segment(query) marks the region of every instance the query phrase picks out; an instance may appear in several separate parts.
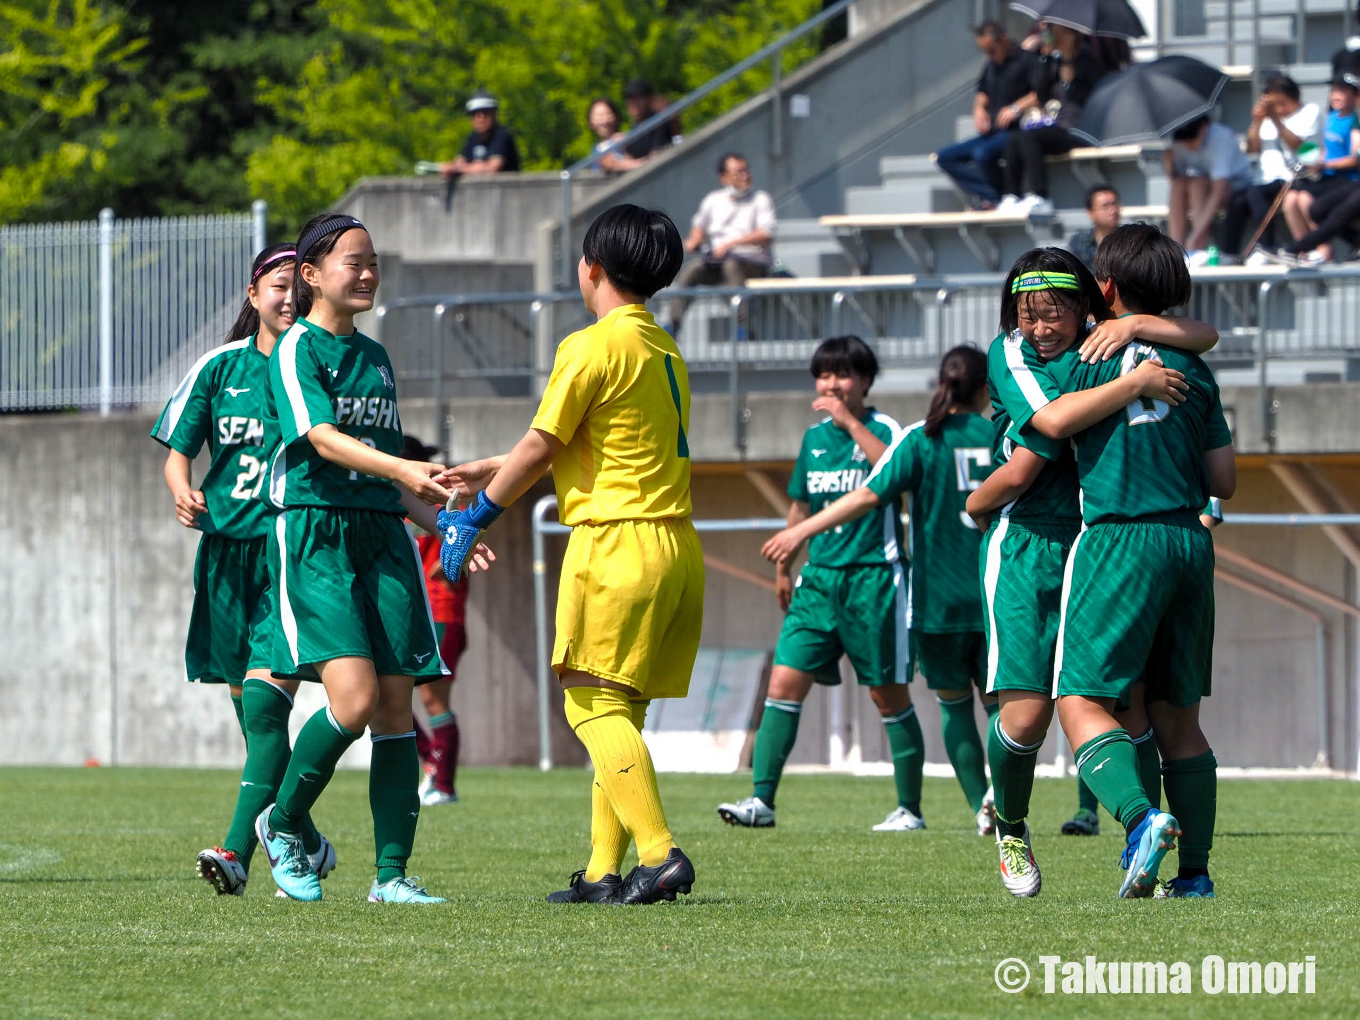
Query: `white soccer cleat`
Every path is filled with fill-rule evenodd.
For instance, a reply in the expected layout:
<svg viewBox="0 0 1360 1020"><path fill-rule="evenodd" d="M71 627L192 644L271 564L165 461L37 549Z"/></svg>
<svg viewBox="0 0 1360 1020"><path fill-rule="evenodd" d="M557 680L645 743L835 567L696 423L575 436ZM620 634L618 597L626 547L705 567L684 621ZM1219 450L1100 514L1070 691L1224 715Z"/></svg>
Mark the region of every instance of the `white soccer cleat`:
<svg viewBox="0 0 1360 1020"><path fill-rule="evenodd" d="M975 817L977 829L977 835L981 837L993 835L995 831L995 804L985 801Z"/></svg>
<svg viewBox="0 0 1360 1020"><path fill-rule="evenodd" d="M202 850L197 857L196 870L198 875L210 884L219 895L228 895L239 896L243 895L248 879L246 870L234 852L217 846Z"/></svg>
<svg viewBox="0 0 1360 1020"><path fill-rule="evenodd" d="M735 803L723 803L718 806L717 811L721 819L730 825L756 828L763 827L773 827L775 823L775 810L764 803L760 798L752 796Z"/></svg>
<svg viewBox="0 0 1360 1020"><path fill-rule="evenodd" d="M1030 840L1030 831L1025 823L1022 836L1003 836L998 829L997 838L1000 860L1000 870L1004 885L1011 894L1018 897L1034 897L1041 889L1041 874L1033 855Z"/></svg>
<svg viewBox="0 0 1360 1020"><path fill-rule="evenodd" d="M432 787L421 795L420 802L423 807L434 807L449 804L454 804L458 802L457 792L445 792Z"/></svg>
<svg viewBox="0 0 1360 1020"><path fill-rule="evenodd" d="M434 788L434 768L432 764L427 764L422 767L422 778L418 788L418 795L423 799L426 794Z"/></svg>
<svg viewBox="0 0 1360 1020"><path fill-rule="evenodd" d="M883 822L872 827L873 831L897 831L920 830L927 828L924 820L907 809L900 806L892 811Z"/></svg>

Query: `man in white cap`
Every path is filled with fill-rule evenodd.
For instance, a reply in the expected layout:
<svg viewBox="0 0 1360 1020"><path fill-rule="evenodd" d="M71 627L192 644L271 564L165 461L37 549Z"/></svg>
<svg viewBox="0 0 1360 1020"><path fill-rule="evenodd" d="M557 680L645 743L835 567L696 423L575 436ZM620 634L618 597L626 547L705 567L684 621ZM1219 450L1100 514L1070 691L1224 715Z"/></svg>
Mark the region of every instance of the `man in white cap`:
<svg viewBox="0 0 1360 1020"><path fill-rule="evenodd" d="M473 128L456 159L441 164L441 173L446 177L467 174L482 174L519 171L520 164L516 145L508 130L498 122L498 100L486 90L478 90L468 100L465 107L471 119Z"/></svg>

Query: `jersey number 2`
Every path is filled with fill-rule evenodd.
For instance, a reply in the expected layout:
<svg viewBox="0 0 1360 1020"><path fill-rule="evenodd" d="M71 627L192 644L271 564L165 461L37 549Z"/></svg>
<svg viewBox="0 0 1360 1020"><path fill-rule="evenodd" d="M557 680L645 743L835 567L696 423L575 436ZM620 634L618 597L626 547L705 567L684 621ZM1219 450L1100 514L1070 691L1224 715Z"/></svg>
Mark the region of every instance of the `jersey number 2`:
<svg viewBox="0 0 1360 1020"><path fill-rule="evenodd" d="M687 459L691 456L683 423L683 415L679 387L671 357L668 353L665 357L665 367L667 372L672 400L677 411L678 421L678 430L677 453L679 457Z"/></svg>

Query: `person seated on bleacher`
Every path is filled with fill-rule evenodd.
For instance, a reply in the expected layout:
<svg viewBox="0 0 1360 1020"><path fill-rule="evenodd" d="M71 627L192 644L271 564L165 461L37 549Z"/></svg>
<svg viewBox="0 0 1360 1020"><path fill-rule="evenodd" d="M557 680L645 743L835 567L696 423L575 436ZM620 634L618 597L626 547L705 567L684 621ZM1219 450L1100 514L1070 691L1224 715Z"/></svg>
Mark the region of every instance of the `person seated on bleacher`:
<svg viewBox="0 0 1360 1020"><path fill-rule="evenodd" d="M484 90L477 90L464 105L471 119L473 129L468 136L458 157L441 165L440 172L447 178L466 174L471 175L518 171L520 167L519 155L513 138L505 127L498 122L498 102L492 94Z"/></svg>
<svg viewBox="0 0 1360 1020"><path fill-rule="evenodd" d="M1320 124L1320 115L1317 105L1301 103L1299 86L1294 80L1282 74L1276 74L1266 79L1260 96L1253 107L1251 124L1245 142L1246 153L1259 155L1258 169L1260 182L1233 194L1226 209L1222 231L1222 252L1231 255L1247 255L1240 250L1244 232L1254 230L1265 218L1281 189L1287 186L1292 174L1292 164L1300 144L1314 140ZM1288 209L1290 199L1286 196L1284 209ZM1300 236L1307 230L1300 229L1295 236Z"/></svg>
<svg viewBox="0 0 1360 1020"><path fill-rule="evenodd" d="M1039 106L1037 87L1042 74L1038 56L1011 42L1003 28L996 21L985 21L975 29L976 44L987 58L978 85L973 108L973 122L978 133L976 137L942 148L936 155L937 164L980 209L992 209L1000 201L1001 175L1000 164L1009 136L1018 129L1023 113Z"/></svg>
<svg viewBox="0 0 1360 1020"><path fill-rule="evenodd" d="M1227 207L1234 194L1251 186L1255 181L1254 171L1232 128L1203 116L1180 127L1172 135L1172 144L1164 154L1166 170L1170 179L1167 234L1185 249L1191 265L1204 264L1208 258L1206 251L1211 242L1211 232L1217 215Z"/></svg>
<svg viewBox="0 0 1360 1020"><path fill-rule="evenodd" d="M722 187L705 195L692 221L692 229L683 246L686 253L699 255L682 267L673 284L677 288L720 285L744 286L749 279L769 276L773 262L772 245L778 225L773 200L767 191L754 189L746 157L736 153L726 153L719 159L718 178ZM677 297L670 302L667 330L674 336L678 333L688 301ZM738 326L744 330L746 306L742 303Z"/></svg>
<svg viewBox="0 0 1360 1020"><path fill-rule="evenodd" d="M1360 180L1360 117L1357 113L1357 91L1360 81L1356 74L1344 73L1332 80L1329 95L1329 110L1324 127L1322 161L1300 177L1284 200L1283 211L1292 236L1296 240L1317 229L1333 204L1324 201L1327 195L1336 190L1345 190ZM1329 241L1316 245L1322 261L1331 261L1333 256ZM1321 203L1321 211L1314 212L1314 203Z"/></svg>
<svg viewBox="0 0 1360 1020"><path fill-rule="evenodd" d="M1108 184L1098 184L1091 187L1086 194L1086 209L1092 227L1074 233L1067 242L1067 248L1094 272L1095 253L1103 239L1120 226L1122 216L1119 196L1115 188Z"/></svg>
<svg viewBox="0 0 1360 1020"><path fill-rule="evenodd" d="M1066 26L1054 24L1050 29L1052 41L1045 62L1042 82L1044 107L1027 117L1020 130L1010 132L1005 149L1005 193L997 207L999 212L1051 215L1054 209L1050 200L1046 156L1066 153L1077 146L1078 140L1068 131L1104 71L1089 43L1091 38Z"/></svg>

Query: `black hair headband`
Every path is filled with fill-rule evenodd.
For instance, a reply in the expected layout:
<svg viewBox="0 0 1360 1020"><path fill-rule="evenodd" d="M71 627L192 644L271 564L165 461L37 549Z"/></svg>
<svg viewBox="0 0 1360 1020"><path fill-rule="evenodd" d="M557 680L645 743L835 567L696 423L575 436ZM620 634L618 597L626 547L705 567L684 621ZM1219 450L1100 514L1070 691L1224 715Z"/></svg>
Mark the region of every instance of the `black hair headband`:
<svg viewBox="0 0 1360 1020"><path fill-rule="evenodd" d="M307 261L312 249L326 236L338 230L358 228L364 229L362 222L355 217L345 214L337 214L325 218L308 229L300 238L297 245L297 253L299 262Z"/></svg>

